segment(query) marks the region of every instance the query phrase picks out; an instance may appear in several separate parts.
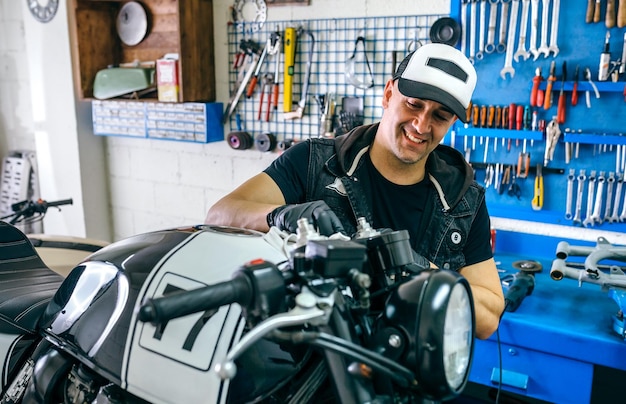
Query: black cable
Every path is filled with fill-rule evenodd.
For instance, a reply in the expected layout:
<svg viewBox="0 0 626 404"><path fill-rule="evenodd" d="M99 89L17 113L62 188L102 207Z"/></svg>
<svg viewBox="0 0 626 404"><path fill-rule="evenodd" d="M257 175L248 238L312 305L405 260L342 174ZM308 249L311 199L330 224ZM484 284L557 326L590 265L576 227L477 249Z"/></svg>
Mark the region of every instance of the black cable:
<svg viewBox="0 0 626 404"><path fill-rule="evenodd" d="M385 374L403 387L412 387L415 383L414 375L410 370L394 361L376 352L371 351L351 342L327 333L313 332L304 332L292 333L288 332L274 331L273 335L279 338L288 340L293 343L306 343L326 349L366 364L379 371Z"/></svg>
<svg viewBox="0 0 626 404"><path fill-rule="evenodd" d="M503 372L502 365L503 367L502 358L502 354L500 337L499 332L499 325L496 331L497 344L498 352L499 374L499 381L496 395L495 404L499 403L500 394L502 389ZM510 301L505 299L505 305L503 310L499 318L499 323L500 325L503 316Z"/></svg>

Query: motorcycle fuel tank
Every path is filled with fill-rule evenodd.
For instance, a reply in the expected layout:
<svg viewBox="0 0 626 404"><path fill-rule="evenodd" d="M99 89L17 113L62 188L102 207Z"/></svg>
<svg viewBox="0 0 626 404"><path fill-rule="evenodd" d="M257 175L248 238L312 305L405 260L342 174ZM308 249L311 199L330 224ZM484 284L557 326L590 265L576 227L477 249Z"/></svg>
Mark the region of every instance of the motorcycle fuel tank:
<svg viewBox="0 0 626 404"><path fill-rule="evenodd" d="M138 396L152 402L227 402L229 382L220 380L213 368L240 338L245 325L239 305L233 304L219 309L178 318L157 326L137 321L137 312L142 302L180 289L188 290L228 280L237 269L247 262L259 258L275 263L286 261L284 254L266 242L260 233L246 230L211 226L197 226L149 233L132 237L109 245L94 254L70 273L48 306L40 323L49 340L66 350L98 373ZM294 372L289 356L276 347L262 350L267 354L274 355L287 371ZM273 387L276 381L269 375ZM194 386L191 390L180 386ZM256 385L255 391L264 389Z"/></svg>

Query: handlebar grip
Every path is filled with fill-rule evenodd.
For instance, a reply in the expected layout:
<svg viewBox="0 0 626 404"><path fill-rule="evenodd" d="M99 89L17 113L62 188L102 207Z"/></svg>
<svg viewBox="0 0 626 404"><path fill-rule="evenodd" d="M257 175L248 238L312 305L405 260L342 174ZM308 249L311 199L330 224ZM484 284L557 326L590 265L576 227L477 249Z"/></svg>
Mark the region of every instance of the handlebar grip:
<svg viewBox="0 0 626 404"><path fill-rule="evenodd" d="M71 198L62 200L54 201L45 201L48 207L53 207L67 205L72 205L73 203L73 199Z"/></svg>
<svg viewBox="0 0 626 404"><path fill-rule="evenodd" d="M155 299L150 299L141 306L138 315L139 320L143 322L150 322L154 324L160 324L172 319L198 312L208 310L215 309L227 304L238 303L244 306L253 298L253 289L250 280L245 276L236 276L231 280L188 291L180 291Z"/></svg>

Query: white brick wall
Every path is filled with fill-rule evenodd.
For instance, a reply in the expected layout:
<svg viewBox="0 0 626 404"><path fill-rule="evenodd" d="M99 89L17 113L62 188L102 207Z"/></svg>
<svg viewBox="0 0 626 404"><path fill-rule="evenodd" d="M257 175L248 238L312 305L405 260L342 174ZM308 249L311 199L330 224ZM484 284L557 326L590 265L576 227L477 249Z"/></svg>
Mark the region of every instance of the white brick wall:
<svg viewBox="0 0 626 404"><path fill-rule="evenodd" d="M35 150L34 131L32 120L32 111L30 99L30 90L29 77L26 59L24 27L22 17L21 1L9 0L0 0L0 157L5 157L10 150Z"/></svg>

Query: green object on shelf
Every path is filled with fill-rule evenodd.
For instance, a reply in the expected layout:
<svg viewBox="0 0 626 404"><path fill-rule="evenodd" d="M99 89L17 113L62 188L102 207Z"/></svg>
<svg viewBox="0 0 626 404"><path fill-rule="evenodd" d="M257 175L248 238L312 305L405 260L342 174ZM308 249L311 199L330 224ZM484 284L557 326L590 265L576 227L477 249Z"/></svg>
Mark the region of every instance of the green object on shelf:
<svg viewBox="0 0 626 404"><path fill-rule="evenodd" d="M99 71L96 75L94 83L94 97L98 99L108 99L139 91L143 91L149 89L155 89L155 68L143 68L139 67L135 68L119 67L109 68Z"/></svg>

